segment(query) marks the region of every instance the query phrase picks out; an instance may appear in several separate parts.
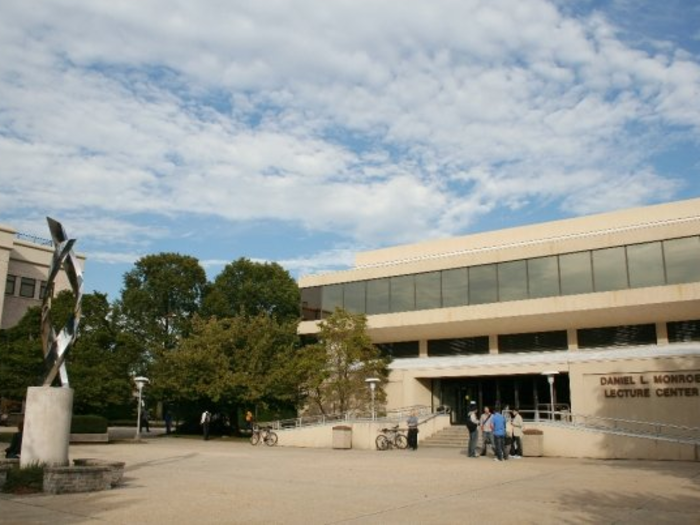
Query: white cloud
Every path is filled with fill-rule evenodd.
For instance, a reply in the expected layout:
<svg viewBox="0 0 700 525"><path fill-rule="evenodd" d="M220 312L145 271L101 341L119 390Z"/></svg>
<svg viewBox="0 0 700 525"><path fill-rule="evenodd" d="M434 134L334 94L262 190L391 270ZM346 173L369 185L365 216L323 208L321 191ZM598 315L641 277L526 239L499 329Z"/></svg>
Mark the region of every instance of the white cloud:
<svg viewBox="0 0 700 525"><path fill-rule="evenodd" d="M74 217L87 238L146 243L173 234L164 226L140 225L141 218L193 214L235 222L266 219L290 221L309 231L333 231L367 243L395 243L464 232L482 215L501 206L516 208L527 202L561 203L564 213L585 213L672 197L680 186L671 174L654 169L650 156L674 137L663 126L682 127L688 138L697 142L700 131L700 65L690 54L660 48L653 54L621 41L616 27L601 13L573 18L543 0L335 2L165 2L101 3L67 0L27 7L20 1L5 2L0 9L0 202L3 216L19 219L28 208Z"/></svg>

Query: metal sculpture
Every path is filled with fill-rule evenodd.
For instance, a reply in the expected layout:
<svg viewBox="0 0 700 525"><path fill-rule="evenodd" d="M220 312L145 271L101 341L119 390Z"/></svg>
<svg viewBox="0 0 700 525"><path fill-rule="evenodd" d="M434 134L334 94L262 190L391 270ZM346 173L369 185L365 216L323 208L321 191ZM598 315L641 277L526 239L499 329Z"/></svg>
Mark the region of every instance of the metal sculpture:
<svg viewBox="0 0 700 525"><path fill-rule="evenodd" d="M83 280L81 267L73 251L76 239L69 239L61 223L47 216L47 221L53 242L54 252L43 297L41 321L42 342L46 375L43 382L43 386L51 386L58 374L63 387L69 387L69 382L65 362L67 352L76 339L81 316L81 307L83 291ZM53 296L55 280L62 267L68 279L74 296L74 307L72 313L64 326L58 334L52 325L51 314L51 305Z"/></svg>

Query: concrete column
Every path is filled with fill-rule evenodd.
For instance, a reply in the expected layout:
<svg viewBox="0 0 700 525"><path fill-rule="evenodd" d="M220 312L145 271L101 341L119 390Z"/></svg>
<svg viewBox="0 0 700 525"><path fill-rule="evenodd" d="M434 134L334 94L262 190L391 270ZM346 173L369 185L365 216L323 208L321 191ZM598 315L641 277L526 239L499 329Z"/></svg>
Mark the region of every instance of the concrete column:
<svg viewBox="0 0 700 525"><path fill-rule="evenodd" d="M578 344L577 329L573 328L571 328L567 330L568 351L576 351L579 349Z"/></svg>
<svg viewBox="0 0 700 525"><path fill-rule="evenodd" d="M419 340L419 357L423 358L427 358L428 356L428 340L426 339L423 339Z"/></svg>
<svg viewBox="0 0 700 525"><path fill-rule="evenodd" d="M73 390L69 388L51 387L28 387L20 465L23 467L38 463L53 466L67 466L69 462L68 452L69 446L73 399Z"/></svg>
<svg viewBox="0 0 700 525"><path fill-rule="evenodd" d="M669 345L667 325L666 322L656 322L657 345Z"/></svg>
<svg viewBox="0 0 700 525"><path fill-rule="evenodd" d="M498 336L490 333L489 338L489 354L497 354L499 353L498 344Z"/></svg>

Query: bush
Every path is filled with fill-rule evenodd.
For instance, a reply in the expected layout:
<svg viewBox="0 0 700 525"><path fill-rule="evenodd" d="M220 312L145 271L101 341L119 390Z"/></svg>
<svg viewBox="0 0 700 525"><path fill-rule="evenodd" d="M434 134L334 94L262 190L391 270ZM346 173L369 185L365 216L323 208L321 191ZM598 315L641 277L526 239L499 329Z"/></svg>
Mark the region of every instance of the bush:
<svg viewBox="0 0 700 525"><path fill-rule="evenodd" d="M3 492L17 494L26 494L39 492L43 492L43 474L44 468L40 465L31 465L23 468L12 468L7 473L7 478L3 488Z"/></svg>
<svg viewBox="0 0 700 525"><path fill-rule="evenodd" d="M104 433L108 433L108 420L102 416L90 415L85 415L81 416L73 416L71 424L71 428L70 432L74 434L81 434Z"/></svg>
<svg viewBox="0 0 700 525"><path fill-rule="evenodd" d="M543 434L542 430L532 428L528 428L523 430L523 434L526 435L543 435Z"/></svg>

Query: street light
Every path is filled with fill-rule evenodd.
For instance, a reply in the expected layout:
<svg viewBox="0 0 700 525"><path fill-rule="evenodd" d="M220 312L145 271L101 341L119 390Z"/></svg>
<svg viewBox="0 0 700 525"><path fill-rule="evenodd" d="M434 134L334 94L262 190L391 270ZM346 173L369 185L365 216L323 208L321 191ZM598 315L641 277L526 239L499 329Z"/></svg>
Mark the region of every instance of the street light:
<svg viewBox="0 0 700 525"><path fill-rule="evenodd" d="M546 371L541 374L547 376L547 380L549 384L550 396L550 419L554 420L554 376L560 373L557 371Z"/></svg>
<svg viewBox="0 0 700 525"><path fill-rule="evenodd" d="M372 377L364 380L368 385L370 389L371 395L371 406L372 420L374 421L376 417L375 412L375 394L376 386L380 381L380 379Z"/></svg>
<svg viewBox="0 0 700 525"><path fill-rule="evenodd" d="M137 427L135 439L140 441L141 423L141 418L142 396L142 391L144 386L149 383L149 379L143 376L139 376L134 378L134 380L138 389L138 397L137 420Z"/></svg>

